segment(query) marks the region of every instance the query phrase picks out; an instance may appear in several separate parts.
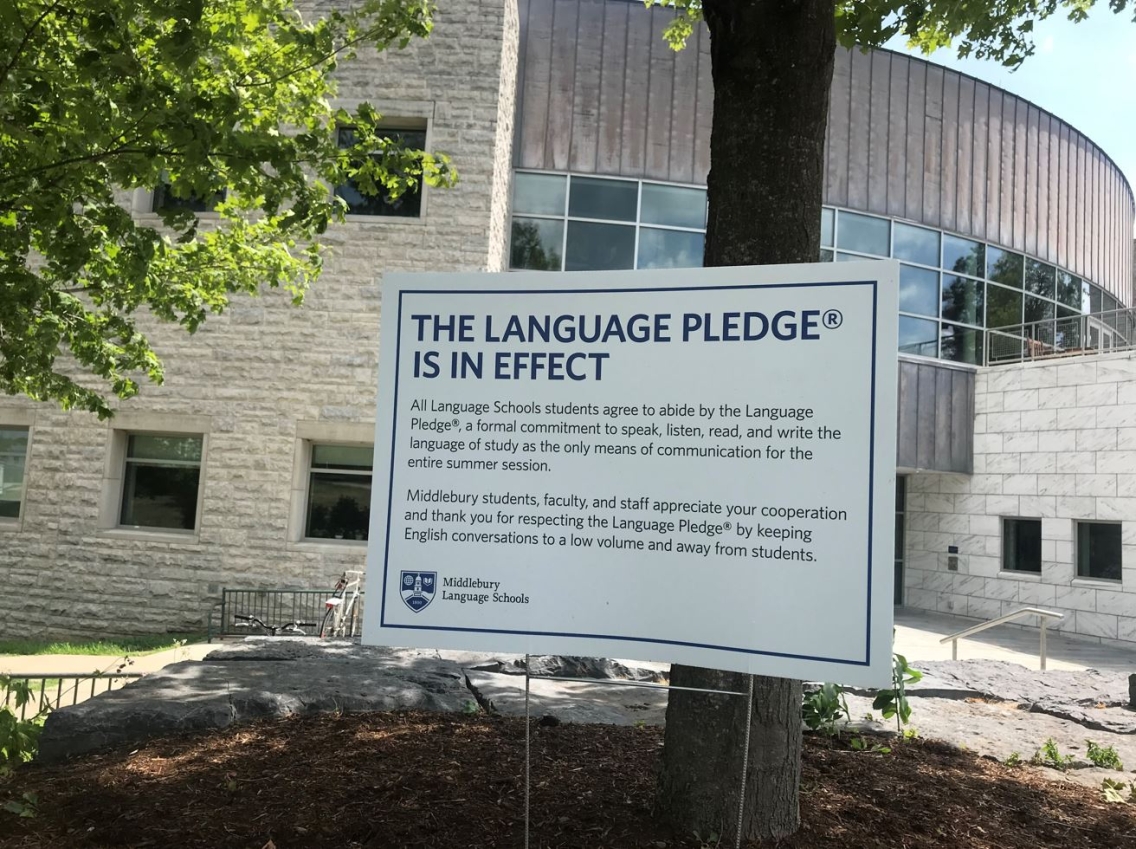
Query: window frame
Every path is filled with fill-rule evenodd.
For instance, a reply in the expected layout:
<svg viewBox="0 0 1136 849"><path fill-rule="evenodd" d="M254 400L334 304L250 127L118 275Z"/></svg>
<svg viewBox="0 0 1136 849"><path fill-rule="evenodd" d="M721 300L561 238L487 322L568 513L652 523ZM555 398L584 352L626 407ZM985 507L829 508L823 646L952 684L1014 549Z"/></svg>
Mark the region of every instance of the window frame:
<svg viewBox="0 0 1136 849"><path fill-rule="evenodd" d="M0 430L24 431L26 435L23 462L21 470L22 476L20 487L20 495L16 516L10 517L0 516L0 529L18 529L22 524L26 511L28 487L28 474L33 442L33 427L31 422L17 421L9 422L0 418Z"/></svg>
<svg viewBox="0 0 1136 849"><path fill-rule="evenodd" d="M1000 529L1002 538L1001 552L1000 571L1009 575L1028 575L1041 576L1043 571L1042 540L1042 519L1038 517L1018 516L1002 516ZM1037 569L1014 568L1008 565L1008 552L1010 536L1008 532L1009 523L1027 523L1036 524L1037 532Z"/></svg>
<svg viewBox="0 0 1136 849"><path fill-rule="evenodd" d="M1095 582L1112 586L1119 586L1123 584L1123 522L1107 520L1092 520L1076 519L1074 533L1074 576L1076 580ZM1119 535L1120 543L1119 547L1121 560L1119 566L1120 578L1115 578L1102 577L1088 573L1082 573L1081 550L1081 535L1083 530L1094 525L1115 527Z"/></svg>
<svg viewBox="0 0 1136 849"><path fill-rule="evenodd" d="M119 463L119 480L114 518L112 529L131 533L185 536L195 537L200 531L202 515L206 457L208 445L208 436L207 432L153 430L130 428L116 431L115 435L121 451L121 459ZM198 477L194 513L193 528L177 528L161 526L125 524L122 520L127 494L128 467L131 462L139 462L143 465L171 468L198 468ZM166 461L132 461L129 454L131 436L154 436L168 438L188 439L197 438L201 442L200 458L197 462L172 460Z"/></svg>
<svg viewBox="0 0 1136 849"><path fill-rule="evenodd" d="M313 476L318 474L364 476L370 479L372 499L374 487L373 443L319 438L305 439L303 455L304 481L302 510L299 517L300 522L299 533L297 542L306 543L363 546L368 545L368 538L360 539L347 539L335 537L314 537L308 535L310 520L312 485ZM321 446L356 448L366 448L372 452L372 463L370 471L334 469L315 469L312 465L315 454L315 448ZM371 504L368 503L368 537Z"/></svg>
<svg viewBox="0 0 1136 849"><path fill-rule="evenodd" d="M424 225L428 214L428 186L423 180L418 184L419 200L418 215L388 215L353 212L349 208L345 214L345 221L350 223L393 224L400 226ZM393 133L424 133L423 150L429 150L432 144L433 122L427 118L407 115L402 117L384 117L378 124L378 130ZM336 127L338 145L340 130L354 130L355 124L343 124ZM332 197L341 197L338 193L340 186L334 184L330 189Z"/></svg>

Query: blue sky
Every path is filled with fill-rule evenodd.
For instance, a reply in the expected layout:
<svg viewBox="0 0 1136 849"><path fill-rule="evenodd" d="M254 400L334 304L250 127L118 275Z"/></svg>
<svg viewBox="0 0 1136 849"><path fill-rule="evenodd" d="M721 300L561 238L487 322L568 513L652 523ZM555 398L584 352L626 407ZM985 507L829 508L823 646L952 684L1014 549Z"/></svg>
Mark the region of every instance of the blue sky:
<svg viewBox="0 0 1136 849"><path fill-rule="evenodd" d="M1017 71L1011 72L991 61L959 60L951 50L941 50L925 58L980 78L1025 98L1070 123L1100 146L1120 166L1131 186L1136 187L1136 25L1131 18L1131 11L1117 15L1109 11L1103 1L1099 3L1082 24L1073 24L1058 15L1039 24L1035 31L1037 50ZM901 38L887 46L899 50L906 49Z"/></svg>

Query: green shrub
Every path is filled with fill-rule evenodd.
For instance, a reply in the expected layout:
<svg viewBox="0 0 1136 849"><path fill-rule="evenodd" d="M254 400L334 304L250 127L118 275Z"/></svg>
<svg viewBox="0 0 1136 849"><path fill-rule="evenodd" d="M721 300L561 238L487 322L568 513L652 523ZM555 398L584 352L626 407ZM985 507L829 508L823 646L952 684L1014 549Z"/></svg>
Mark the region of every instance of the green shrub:
<svg viewBox="0 0 1136 849"><path fill-rule="evenodd" d="M1086 756L1097 767L1112 769L1119 771L1123 771L1123 765L1118 754L1113 746L1108 746L1102 747L1092 741L1086 741L1088 746Z"/></svg>
<svg viewBox="0 0 1136 849"><path fill-rule="evenodd" d="M817 690L805 696L802 708L802 717L805 724L809 729L833 736L839 732L839 723L850 718L849 711L842 687L836 684L825 683Z"/></svg>

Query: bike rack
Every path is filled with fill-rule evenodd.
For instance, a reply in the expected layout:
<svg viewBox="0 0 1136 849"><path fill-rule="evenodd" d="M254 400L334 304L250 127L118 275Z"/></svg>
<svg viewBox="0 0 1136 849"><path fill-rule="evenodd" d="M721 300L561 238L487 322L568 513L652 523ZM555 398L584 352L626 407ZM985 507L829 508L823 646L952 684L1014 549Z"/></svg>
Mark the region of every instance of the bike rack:
<svg viewBox="0 0 1136 849"><path fill-rule="evenodd" d="M233 615L237 613L254 616L265 622L274 623L293 621L322 622L326 601L331 595L331 589L266 589L222 588L221 598L213 603L207 615L207 641L211 642L216 638L231 636L248 636L247 629L236 629L233 625ZM358 622L362 622L362 609L365 593L360 592L355 609Z"/></svg>

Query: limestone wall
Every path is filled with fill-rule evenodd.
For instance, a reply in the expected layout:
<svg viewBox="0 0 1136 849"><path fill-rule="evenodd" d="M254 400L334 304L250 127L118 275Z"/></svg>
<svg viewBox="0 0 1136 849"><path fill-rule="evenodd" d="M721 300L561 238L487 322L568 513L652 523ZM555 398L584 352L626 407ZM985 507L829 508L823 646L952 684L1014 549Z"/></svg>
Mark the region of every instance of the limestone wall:
<svg viewBox="0 0 1136 849"><path fill-rule="evenodd" d="M908 478L905 603L912 607L987 619L1026 605L1042 606L1066 614L1058 629L1088 637L1136 642L1136 356L1128 353L983 369L976 378L974 476L914 474ZM1123 551L1121 582L1109 582L1076 577L1076 520L1121 522ZM1042 572L1038 575L1002 570L1002 517L1040 518L1042 523ZM958 546L958 571L948 571L949 546Z"/></svg>

